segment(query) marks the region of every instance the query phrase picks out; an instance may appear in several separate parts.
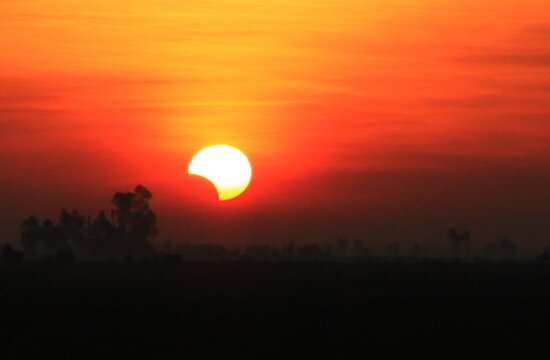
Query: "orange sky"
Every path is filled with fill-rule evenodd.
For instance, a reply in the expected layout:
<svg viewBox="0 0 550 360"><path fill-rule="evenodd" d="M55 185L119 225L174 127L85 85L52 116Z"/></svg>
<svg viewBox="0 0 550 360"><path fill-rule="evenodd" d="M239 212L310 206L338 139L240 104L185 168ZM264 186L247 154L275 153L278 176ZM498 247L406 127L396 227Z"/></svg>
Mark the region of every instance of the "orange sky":
<svg viewBox="0 0 550 360"><path fill-rule="evenodd" d="M240 242L317 238L324 241L341 235L381 244L391 240L422 241L436 247L445 242L446 229L452 225L471 229L479 244L508 235L528 249L543 246L550 230L550 25L550 4L544 0L510 1L363 0L295 1L213 0L209 1L145 0L4 0L0 2L0 180L6 196L0 205L0 238L17 238L19 221L26 215L55 216L61 207L75 207L91 213L107 207L112 194L142 183L152 190L163 236L192 241L220 241L218 233L230 234ZM188 160L199 148L214 143L229 143L247 152L255 172L250 189L240 198L228 204L212 203L212 189L186 174ZM234 232L218 230L232 224ZM212 232L212 221L220 225Z"/></svg>

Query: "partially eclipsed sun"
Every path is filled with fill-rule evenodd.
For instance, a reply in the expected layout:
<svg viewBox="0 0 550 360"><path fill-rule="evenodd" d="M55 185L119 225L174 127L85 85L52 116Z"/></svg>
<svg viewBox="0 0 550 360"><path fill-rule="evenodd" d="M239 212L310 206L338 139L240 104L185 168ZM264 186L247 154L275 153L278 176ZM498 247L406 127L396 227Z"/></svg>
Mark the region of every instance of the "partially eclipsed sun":
<svg viewBox="0 0 550 360"><path fill-rule="evenodd" d="M228 200L236 197L245 191L250 182L252 174L251 166L246 155L236 148L226 145L213 145L202 149L194 156L189 164L188 170L188 174L201 176L209 180L215 186L220 201Z"/></svg>

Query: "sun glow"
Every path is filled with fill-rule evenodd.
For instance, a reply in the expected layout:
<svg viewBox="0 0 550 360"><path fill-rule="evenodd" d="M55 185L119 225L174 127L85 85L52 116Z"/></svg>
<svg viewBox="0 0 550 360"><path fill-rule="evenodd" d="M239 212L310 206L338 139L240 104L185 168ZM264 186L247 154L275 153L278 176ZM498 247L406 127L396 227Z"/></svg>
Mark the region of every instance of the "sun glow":
<svg viewBox="0 0 550 360"><path fill-rule="evenodd" d="M201 150L193 157L189 165L188 174L201 176L209 180L215 186L220 201L232 199L238 196L245 191L250 182L252 174L251 166L246 155L239 150L231 146L225 145L212 145Z"/></svg>

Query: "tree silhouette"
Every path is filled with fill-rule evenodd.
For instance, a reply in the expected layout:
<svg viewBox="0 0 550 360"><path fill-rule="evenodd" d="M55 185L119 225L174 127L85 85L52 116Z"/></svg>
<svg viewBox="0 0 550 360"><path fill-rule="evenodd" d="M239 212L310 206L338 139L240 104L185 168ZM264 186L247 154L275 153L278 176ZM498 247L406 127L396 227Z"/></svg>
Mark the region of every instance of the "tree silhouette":
<svg viewBox="0 0 550 360"><path fill-rule="evenodd" d="M459 256L461 255L464 256L470 253L470 246L471 240L469 231L465 231L462 235L457 231L455 227L452 227L448 232L448 237L451 242L451 249L454 255Z"/></svg>
<svg viewBox="0 0 550 360"><path fill-rule="evenodd" d="M418 242L414 242L410 250L410 256L414 257L418 257L423 255L424 251L420 244Z"/></svg>
<svg viewBox="0 0 550 360"><path fill-rule="evenodd" d="M283 248L283 255L288 257L292 257L295 255L296 247L295 240L292 238L291 237L288 241L288 242Z"/></svg>
<svg viewBox="0 0 550 360"><path fill-rule="evenodd" d="M368 252L367 248L366 248L363 240L356 240L354 243L354 250L355 256L363 257L367 255L368 253Z"/></svg>
<svg viewBox="0 0 550 360"><path fill-rule="evenodd" d="M105 213L105 211L101 210L93 222L89 219L86 231L86 236L87 250L93 255L103 255L112 254L118 252L120 248L120 241L115 226L110 222Z"/></svg>
<svg viewBox="0 0 550 360"><path fill-rule="evenodd" d="M537 256L536 260L539 262L548 263L550 262L550 247L546 246L543 252Z"/></svg>
<svg viewBox="0 0 550 360"><path fill-rule="evenodd" d="M140 252L150 250L150 240L154 239L158 234L158 229L156 225L156 216L149 206L149 202L152 197L152 193L142 185L137 185L134 192L119 192L115 194L111 202L114 207L111 214L114 225L125 247L130 250Z"/></svg>
<svg viewBox="0 0 550 360"><path fill-rule="evenodd" d="M21 222L21 243L25 251L31 258L35 256L40 252L44 252L51 255L58 254L65 254L73 252L69 244L62 224L54 224L52 220L46 218L41 225L39 221L35 216L31 216Z"/></svg>
<svg viewBox="0 0 550 360"><path fill-rule="evenodd" d="M42 223L41 234L42 234L41 239L43 243L44 248L46 251L56 255L72 253L72 249L68 242L61 225L59 224L55 225L51 219L47 219Z"/></svg>
<svg viewBox="0 0 550 360"><path fill-rule="evenodd" d="M505 237L501 239L498 243L496 242L491 242L487 243L485 247L486 255L489 257L495 257L509 259L514 258L518 252L518 248L516 244Z"/></svg>
<svg viewBox="0 0 550 360"><path fill-rule="evenodd" d="M489 242L485 245L484 249L486 257L491 258L497 257L499 254L499 247L496 242L492 241L490 242Z"/></svg>
<svg viewBox="0 0 550 360"><path fill-rule="evenodd" d="M150 241L155 238L158 233L155 215L148 204L152 197L152 193L142 185L138 185L133 192L119 192L114 195L111 201L113 207L110 220L104 211L100 211L95 219L85 218L77 209L70 212L64 209L60 213L58 224L49 219L45 219L42 223L35 216L31 216L21 222L21 243L25 252L33 257L40 253L48 255L55 255L57 260L64 261L70 261L74 259L73 250L97 256L117 256L127 254L144 254L152 249Z"/></svg>
<svg viewBox="0 0 550 360"><path fill-rule="evenodd" d="M40 234L41 232L41 240L43 247L46 251L52 251L55 249L55 245L58 234L54 224L49 218L44 220L42 224Z"/></svg>
<svg viewBox="0 0 550 360"><path fill-rule="evenodd" d="M401 248L401 243L399 242L392 242L388 244L387 243L387 248L388 256L392 257L396 257L400 256Z"/></svg>
<svg viewBox="0 0 550 360"><path fill-rule="evenodd" d="M40 234L41 230L38 218L34 216L29 216L28 218L23 220L20 226L21 230L21 243L25 252L32 256L37 253L38 247L40 240Z"/></svg>
<svg viewBox="0 0 550 360"><path fill-rule="evenodd" d="M336 254L338 256L343 257L348 255L349 241L347 238L341 237L337 239Z"/></svg>
<svg viewBox="0 0 550 360"><path fill-rule="evenodd" d="M23 259L23 252L19 250L14 249L10 244L6 244L2 249L0 257L3 262L8 263L18 263L22 261Z"/></svg>
<svg viewBox="0 0 550 360"><path fill-rule="evenodd" d="M78 250L83 250L84 245L85 229L84 227L85 223L85 217L76 210L69 212L63 208L60 215L59 226L62 233L68 243L73 249Z"/></svg>
<svg viewBox="0 0 550 360"><path fill-rule="evenodd" d="M511 241L507 238L503 238L500 242L500 246L503 256L507 258L511 258L516 256L518 251L516 244Z"/></svg>

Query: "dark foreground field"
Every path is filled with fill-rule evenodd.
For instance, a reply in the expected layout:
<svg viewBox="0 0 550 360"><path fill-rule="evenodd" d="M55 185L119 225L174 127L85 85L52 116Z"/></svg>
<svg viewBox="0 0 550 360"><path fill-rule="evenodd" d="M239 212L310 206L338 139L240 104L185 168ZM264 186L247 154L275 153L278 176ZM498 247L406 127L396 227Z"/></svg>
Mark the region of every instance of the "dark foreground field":
<svg viewBox="0 0 550 360"><path fill-rule="evenodd" d="M77 359L85 356L150 355L160 358L176 355L180 357L259 358L276 355L299 357L316 354L324 358L350 358L353 350L380 358L392 353L439 353L443 359L463 354L493 355L497 353L539 350L542 357L548 356L550 340L550 266L531 264L374 264L184 263L180 264L99 263L95 264L26 264L0 266L1 354L33 354L39 357L48 354Z"/></svg>

